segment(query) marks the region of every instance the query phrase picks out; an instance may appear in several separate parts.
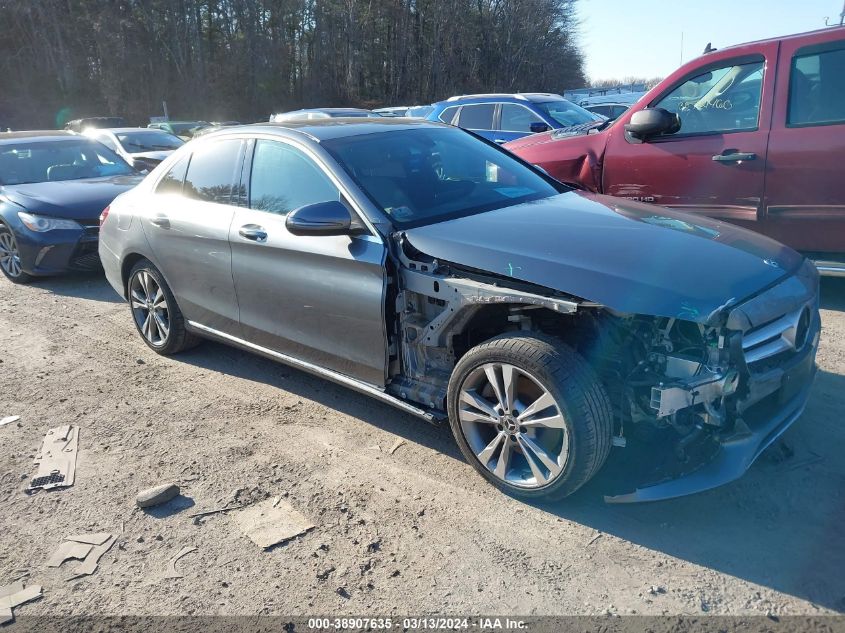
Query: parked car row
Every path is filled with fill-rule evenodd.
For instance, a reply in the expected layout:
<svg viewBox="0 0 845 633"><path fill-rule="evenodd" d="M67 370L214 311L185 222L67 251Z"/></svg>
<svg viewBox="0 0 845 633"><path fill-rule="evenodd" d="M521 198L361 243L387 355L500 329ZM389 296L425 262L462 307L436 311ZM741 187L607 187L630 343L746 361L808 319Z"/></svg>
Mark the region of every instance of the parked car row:
<svg viewBox="0 0 845 633"><path fill-rule="evenodd" d="M0 271L13 282L95 264L97 251L108 282L129 304L131 319L144 342L158 354L175 354L209 338L246 349L345 385L433 423L448 421L464 456L482 476L507 493L529 499L566 497L595 476L614 447L647 445L651 459L650 476L610 502L654 501L705 490L740 477L761 452L802 414L813 379L820 329L817 268L794 250L762 235L695 213L676 210L585 190L584 182L606 183L614 170L628 170L618 183L642 182L637 160L614 164L612 147L629 157L642 150L673 156L672 141L705 142L704 153L731 143L706 163L728 168L754 162L743 145L760 129L777 141L775 84L790 87L788 116L805 116L793 130L840 125L838 105L819 98L811 109L803 100L839 95L825 84L828 72L840 70L841 38L708 54L706 64L684 67L614 123L587 117L573 104L550 94L459 96L433 106L428 120L311 110L263 124L224 127L180 145L144 178L115 151L89 137L60 132L0 134ZM704 192L706 175L693 171L694 146L686 146L661 168L669 178ZM589 158L553 160L567 143L598 143ZM501 147L496 141L516 119L536 134ZM789 73L811 76L810 97ZM119 129L103 137L128 149ZM836 156L830 133L820 155ZM769 105L749 103L758 90ZM732 127L707 130L713 120Z"/></svg>

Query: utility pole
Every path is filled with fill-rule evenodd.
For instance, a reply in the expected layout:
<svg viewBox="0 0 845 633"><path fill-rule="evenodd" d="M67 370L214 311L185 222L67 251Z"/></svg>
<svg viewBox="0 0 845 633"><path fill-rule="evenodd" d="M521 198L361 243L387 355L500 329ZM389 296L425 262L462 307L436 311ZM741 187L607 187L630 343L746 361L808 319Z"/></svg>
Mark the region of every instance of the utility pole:
<svg viewBox="0 0 845 633"><path fill-rule="evenodd" d="M680 65L683 65L684 39L684 33L685 32L681 31L680 55Z"/></svg>
<svg viewBox="0 0 845 633"><path fill-rule="evenodd" d="M845 1L843 4L843 9L840 15L840 25L841 27L844 23L845 25Z"/></svg>

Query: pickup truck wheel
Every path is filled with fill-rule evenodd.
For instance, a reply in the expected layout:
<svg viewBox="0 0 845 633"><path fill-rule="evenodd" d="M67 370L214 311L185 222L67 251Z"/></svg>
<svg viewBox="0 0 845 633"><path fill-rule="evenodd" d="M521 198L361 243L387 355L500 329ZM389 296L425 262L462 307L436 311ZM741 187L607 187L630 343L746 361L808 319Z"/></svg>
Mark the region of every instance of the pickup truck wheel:
<svg viewBox="0 0 845 633"><path fill-rule="evenodd" d="M480 344L463 356L453 371L448 390L448 406L450 425L463 454L481 475L507 493L524 498L559 499L568 496L589 480L602 466L611 450L612 416L610 402L605 390L586 361L568 346L554 338L530 334L505 334Z"/></svg>
<svg viewBox="0 0 845 633"><path fill-rule="evenodd" d="M195 346L200 342L200 338L185 329L185 320L169 287L161 274L149 260L140 260L131 270L128 283L128 297L134 322L139 333L147 345L156 352L163 355L174 354Z"/></svg>

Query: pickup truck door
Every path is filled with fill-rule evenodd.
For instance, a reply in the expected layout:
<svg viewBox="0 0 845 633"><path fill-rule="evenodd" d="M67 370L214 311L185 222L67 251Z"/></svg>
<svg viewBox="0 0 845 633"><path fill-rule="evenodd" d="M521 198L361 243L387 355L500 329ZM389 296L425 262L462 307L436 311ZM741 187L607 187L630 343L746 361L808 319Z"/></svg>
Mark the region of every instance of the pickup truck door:
<svg viewBox="0 0 845 633"><path fill-rule="evenodd" d="M286 213L304 205L335 200L348 201L337 181L309 149L280 140L257 139L244 166L241 207L236 211L229 235L232 252L232 273L239 303L242 337L252 344L378 386L385 385L387 350L384 318L386 283L386 249L380 237L372 234L303 236L290 233L285 225Z"/></svg>
<svg viewBox="0 0 845 633"><path fill-rule="evenodd" d="M690 69L647 104L637 104L612 127L604 158L602 189L605 193L723 219L758 230L763 211L764 178L773 89L777 43L761 46L756 53L739 57L712 57L703 65ZM633 113L645 107L660 107L679 114L682 124L678 132L640 142L626 133L623 127Z"/></svg>
<svg viewBox="0 0 845 633"><path fill-rule="evenodd" d="M766 222L769 235L799 250L816 253L845 255L845 197L843 193L842 175L845 164L845 36L842 29L815 34L810 45L806 39L785 39L781 45L777 79L778 95L773 112L766 182Z"/></svg>

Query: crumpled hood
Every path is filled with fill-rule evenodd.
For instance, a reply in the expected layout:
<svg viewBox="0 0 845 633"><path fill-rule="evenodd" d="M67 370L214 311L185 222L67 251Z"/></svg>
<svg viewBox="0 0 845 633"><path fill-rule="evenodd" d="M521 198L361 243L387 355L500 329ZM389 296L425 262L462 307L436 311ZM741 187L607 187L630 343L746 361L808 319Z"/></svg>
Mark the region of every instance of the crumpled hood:
<svg viewBox="0 0 845 633"><path fill-rule="evenodd" d="M124 175L87 179L64 181L55 181L15 185L7 185L0 187L0 195L19 205L29 212L59 218L79 220L93 220L98 218L103 209L107 206L120 194L132 188L142 180L142 176L128 176Z"/></svg>
<svg viewBox="0 0 845 633"><path fill-rule="evenodd" d="M139 159L158 162L162 161L176 150L162 150L160 151L153 151L134 153L130 155L135 159Z"/></svg>
<svg viewBox="0 0 845 633"><path fill-rule="evenodd" d="M797 270L804 258L790 248L752 232L722 222L612 197L573 191L549 198L405 231L409 243L417 250L438 259L543 286L604 305L617 311L679 318L701 322L731 299L738 303Z"/></svg>

